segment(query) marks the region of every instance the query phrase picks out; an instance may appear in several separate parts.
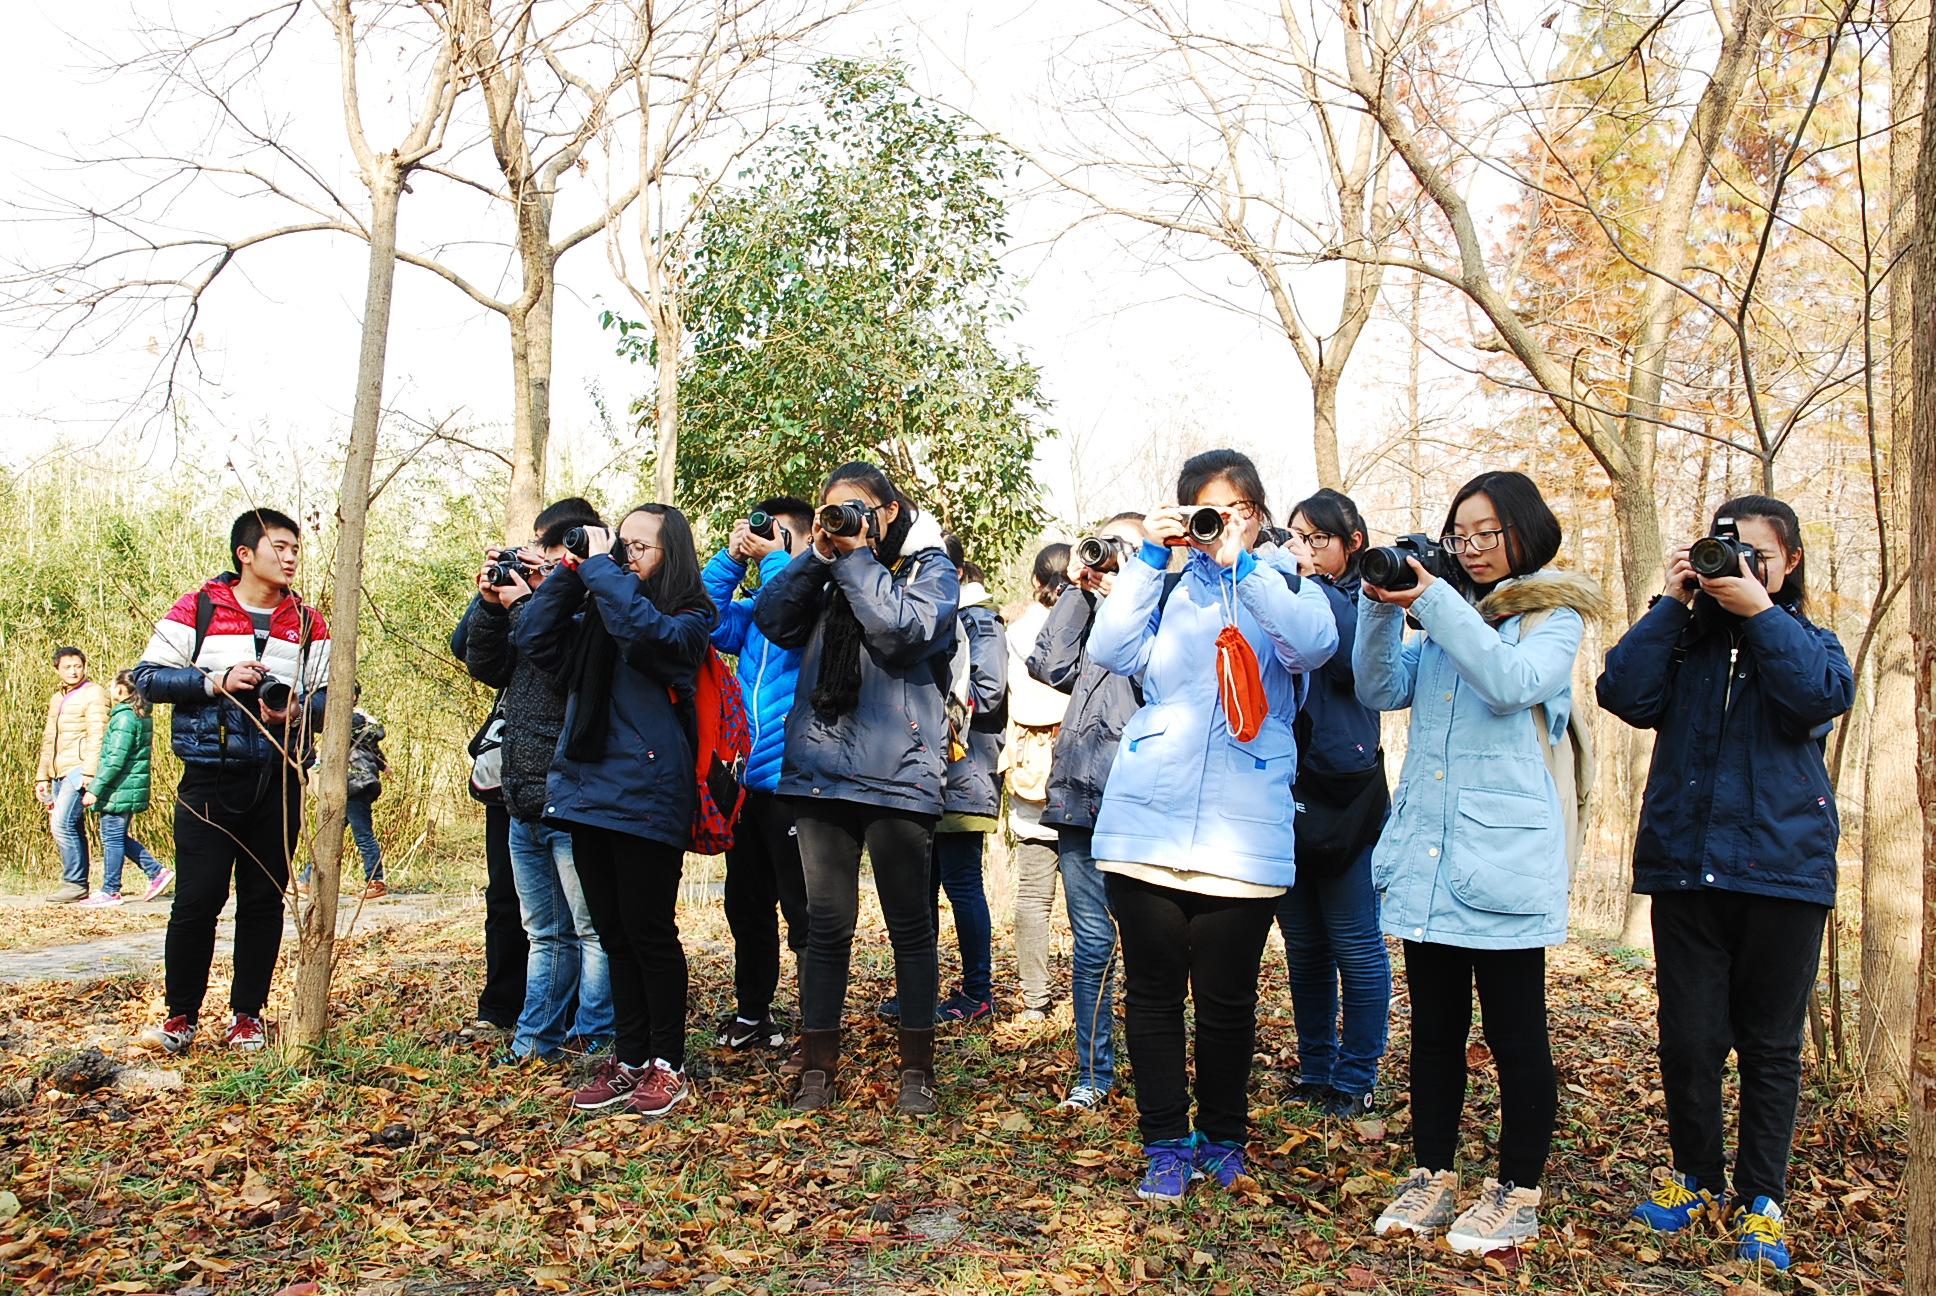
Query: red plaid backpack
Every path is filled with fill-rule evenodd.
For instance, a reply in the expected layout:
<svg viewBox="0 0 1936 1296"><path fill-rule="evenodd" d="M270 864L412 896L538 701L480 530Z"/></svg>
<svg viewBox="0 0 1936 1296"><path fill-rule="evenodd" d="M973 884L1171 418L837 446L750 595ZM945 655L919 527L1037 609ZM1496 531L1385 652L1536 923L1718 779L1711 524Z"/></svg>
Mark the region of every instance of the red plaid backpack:
<svg viewBox="0 0 1936 1296"><path fill-rule="evenodd" d="M691 851L707 855L721 854L733 844L736 821L746 794L740 779L750 752L750 728L739 681L711 646L697 674L693 696L696 797L691 827Z"/></svg>

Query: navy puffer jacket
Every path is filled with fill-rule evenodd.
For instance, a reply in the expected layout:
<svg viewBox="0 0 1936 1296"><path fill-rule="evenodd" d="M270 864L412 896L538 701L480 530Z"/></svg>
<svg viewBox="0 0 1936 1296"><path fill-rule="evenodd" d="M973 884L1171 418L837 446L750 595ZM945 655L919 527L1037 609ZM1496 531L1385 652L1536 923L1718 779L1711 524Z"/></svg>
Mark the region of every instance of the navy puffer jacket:
<svg viewBox="0 0 1936 1296"><path fill-rule="evenodd" d="M945 813L989 817L999 815L1001 799L1000 763L1005 737L1003 718L1008 689L1007 666L1008 651L1004 628L981 584L963 585L957 619L959 633L967 639L969 664L966 692L972 719L965 741L966 754L946 767L944 786Z"/></svg>
<svg viewBox="0 0 1936 1296"><path fill-rule="evenodd" d="M686 723L668 690L688 700L708 648L715 615L710 605L667 615L654 605L637 578L608 555L598 553L575 569L560 565L532 596L514 631L514 646L534 667L566 677L579 621L584 614L601 616L618 649L610 693L610 715L604 753L595 760L574 760L564 754L580 697L571 693L547 784L544 820L567 828L578 825L602 828L682 848L690 842L695 793L694 757ZM592 595L591 610L581 612L587 590Z"/></svg>
<svg viewBox="0 0 1936 1296"><path fill-rule="evenodd" d="M1041 817L1044 825L1092 830L1123 729L1142 704L1134 681L1101 667L1088 656L1086 645L1098 598L1071 585L1058 597L1027 661L1030 676L1070 695L1070 702L1055 741L1045 808Z"/></svg>
<svg viewBox="0 0 1936 1296"><path fill-rule="evenodd" d="M1381 732L1381 715L1357 700L1352 658L1357 622L1357 598L1362 582L1353 575L1338 581L1320 575L1312 581L1324 594L1338 628L1339 648L1325 664L1311 673L1311 686L1298 724L1300 769L1332 774L1358 774L1378 763Z"/></svg>
<svg viewBox="0 0 1936 1296"><path fill-rule="evenodd" d="M1599 704L1630 724L1658 731L1634 849L1634 891L1645 894L1673 893L1708 887L1833 905L1836 895L1839 818L1824 759L1824 741L1835 719L1849 710L1853 695L1853 674L1837 635L1810 622L1797 610L1780 604L1744 620L1712 608L1700 619L1676 599L1661 598L1611 649L1596 688Z"/></svg>

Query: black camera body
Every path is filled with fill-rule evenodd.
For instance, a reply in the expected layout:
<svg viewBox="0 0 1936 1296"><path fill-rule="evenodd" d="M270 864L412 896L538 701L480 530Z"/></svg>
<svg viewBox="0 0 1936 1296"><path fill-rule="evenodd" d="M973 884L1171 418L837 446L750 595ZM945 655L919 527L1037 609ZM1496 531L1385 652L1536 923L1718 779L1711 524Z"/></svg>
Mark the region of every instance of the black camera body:
<svg viewBox="0 0 1936 1296"><path fill-rule="evenodd" d="M528 583L532 570L520 560L518 546L508 543L497 547L499 556L490 569L490 583L495 587L511 587L520 579Z"/></svg>
<svg viewBox="0 0 1936 1296"><path fill-rule="evenodd" d="M827 534L840 537L871 536L874 511L860 501L845 501L825 505L818 510L816 517L819 526Z"/></svg>
<svg viewBox="0 0 1936 1296"><path fill-rule="evenodd" d="M1074 557L1077 564L1098 571L1112 571L1117 569L1121 556L1128 547L1127 542L1116 536L1089 536L1078 541L1074 548Z"/></svg>
<svg viewBox="0 0 1936 1296"><path fill-rule="evenodd" d="M1415 588L1419 579L1406 560L1415 559L1434 578L1443 578L1449 568L1449 554L1430 536L1414 533L1398 537L1391 545L1366 550L1360 560L1360 572L1364 583L1383 591L1401 591Z"/></svg>
<svg viewBox="0 0 1936 1296"><path fill-rule="evenodd" d="M1710 535L1696 541L1689 549L1688 560L1697 575L1683 583L1689 591L1699 589L1699 578L1714 579L1740 575L1744 557L1750 573L1765 584L1766 577L1759 552L1740 540L1736 520L1730 516L1716 519Z"/></svg>

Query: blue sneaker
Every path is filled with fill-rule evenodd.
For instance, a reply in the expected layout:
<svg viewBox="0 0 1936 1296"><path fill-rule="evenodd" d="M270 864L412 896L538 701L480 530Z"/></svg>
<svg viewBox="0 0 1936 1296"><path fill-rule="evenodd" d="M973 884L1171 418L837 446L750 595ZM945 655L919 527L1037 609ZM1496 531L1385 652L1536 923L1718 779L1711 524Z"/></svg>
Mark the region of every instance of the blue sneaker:
<svg viewBox="0 0 1936 1296"><path fill-rule="evenodd" d="M1246 1173L1244 1147L1239 1144L1204 1139L1199 1133L1194 1165L1198 1176L1213 1179L1221 1188L1229 1189L1235 1180Z"/></svg>
<svg viewBox="0 0 1936 1296"><path fill-rule="evenodd" d="M1766 1196L1756 1197L1751 1206L1739 1208L1734 1217L1735 1228L1739 1235L1737 1254L1745 1262L1770 1265L1778 1271L1787 1271L1792 1260L1784 1239L1785 1231L1781 1206Z"/></svg>
<svg viewBox="0 0 1936 1296"><path fill-rule="evenodd" d="M993 1018L992 1002L986 999L976 1000L959 991L937 1004L936 1025L967 1025Z"/></svg>
<svg viewBox="0 0 1936 1296"><path fill-rule="evenodd" d="M1137 1196L1146 1201L1173 1203L1182 1202L1192 1179L1196 1178L1195 1139L1166 1140L1145 1146L1144 1150L1149 1162L1146 1173L1136 1190Z"/></svg>
<svg viewBox="0 0 1936 1296"><path fill-rule="evenodd" d="M1718 1202L1712 1193L1700 1187L1692 1176L1673 1173L1661 1181L1653 1194L1629 1212L1632 1218L1659 1232L1670 1233L1682 1231L1704 1215L1720 1218L1721 1212Z"/></svg>

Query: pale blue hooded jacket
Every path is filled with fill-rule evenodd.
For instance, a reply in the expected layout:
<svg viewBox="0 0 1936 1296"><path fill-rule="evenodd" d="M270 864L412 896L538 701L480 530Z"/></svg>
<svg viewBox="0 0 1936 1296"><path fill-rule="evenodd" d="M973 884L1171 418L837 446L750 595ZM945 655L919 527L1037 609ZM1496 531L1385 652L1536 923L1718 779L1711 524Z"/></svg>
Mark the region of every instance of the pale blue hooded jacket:
<svg viewBox="0 0 1936 1296"><path fill-rule="evenodd" d="M1424 634L1405 637L1403 610L1361 595L1353 660L1358 700L1380 712L1411 708L1407 753L1384 830L1372 856L1383 931L1405 940L1481 949L1533 948L1563 943L1567 934L1569 872L1560 799L1539 744L1566 742L1573 668L1587 615L1598 614L1599 593L1590 580L1563 572L1542 572L1500 583L1476 608L1447 580L1434 583L1410 607ZM1546 612L1529 634L1521 634L1527 613ZM1545 707L1545 730L1541 732L1531 709Z"/></svg>
<svg viewBox="0 0 1936 1296"><path fill-rule="evenodd" d="M1337 625L1321 589L1298 580L1289 557L1275 551L1241 555L1234 568L1223 569L1201 551L1193 551L1179 579L1165 598L1167 548L1145 541L1138 559L1124 563L1111 594L1098 607L1087 647L1093 662L1117 674L1141 678L1144 703L1124 728L1105 789L1093 839L1094 858L1185 869L1262 885L1290 887L1295 880L1292 783L1298 762L1292 725L1308 688L1307 675L1328 661L1338 643ZM1232 617L1258 658L1269 707L1261 731L1247 744L1234 741L1222 706L1216 664L1216 637Z"/></svg>

